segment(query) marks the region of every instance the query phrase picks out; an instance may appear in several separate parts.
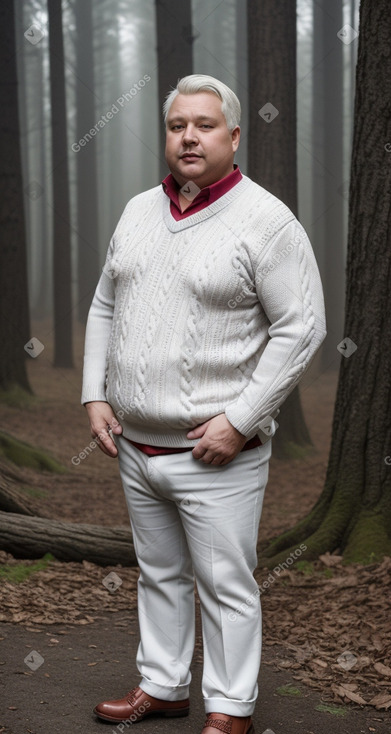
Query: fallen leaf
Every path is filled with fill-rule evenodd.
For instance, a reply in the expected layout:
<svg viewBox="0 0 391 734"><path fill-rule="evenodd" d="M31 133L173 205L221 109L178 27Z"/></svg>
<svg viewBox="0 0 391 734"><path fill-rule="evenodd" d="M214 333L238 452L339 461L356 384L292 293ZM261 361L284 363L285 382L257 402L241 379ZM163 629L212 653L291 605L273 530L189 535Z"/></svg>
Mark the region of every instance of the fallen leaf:
<svg viewBox="0 0 391 734"><path fill-rule="evenodd" d="M388 693L381 693L379 694L378 694L369 701L369 704L372 705L376 706L376 708L387 708L391 707L391 695Z"/></svg>
<svg viewBox="0 0 391 734"><path fill-rule="evenodd" d="M328 551L327 553L320 556L319 555L319 560L321 560L327 567L331 567L340 564L343 560L343 556L335 555L331 555Z"/></svg>
<svg viewBox="0 0 391 734"><path fill-rule="evenodd" d="M389 677L391 677L391 668L377 661L374 665L375 670L381 674L382 675Z"/></svg>
<svg viewBox="0 0 391 734"><path fill-rule="evenodd" d="M349 690L343 686L339 686L337 690L339 694L340 695L347 698L352 701L362 705L366 705L367 702L358 694L353 692Z"/></svg>

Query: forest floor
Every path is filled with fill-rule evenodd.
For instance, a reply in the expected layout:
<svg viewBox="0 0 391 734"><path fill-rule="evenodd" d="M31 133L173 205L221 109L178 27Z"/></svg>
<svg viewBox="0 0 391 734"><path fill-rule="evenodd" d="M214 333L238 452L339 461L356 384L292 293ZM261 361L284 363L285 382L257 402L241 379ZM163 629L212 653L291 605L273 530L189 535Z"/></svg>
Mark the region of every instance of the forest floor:
<svg viewBox="0 0 391 734"><path fill-rule="evenodd" d="M358 734L362 732L384 733L391 731L391 630L389 622L391 558L369 565L343 565L339 553L327 554L312 564L296 563L287 570L256 569L257 584L270 580L261 596L263 615L263 658L259 682L260 696L256 711L256 731L271 734ZM92 705L98 698L122 695L137 679L134 657L138 636L136 598L137 569L118 566L102 568L90 563L63 563L51 561L18 583L2 578L0 594L0 672L4 697L0 734L59 733L104 729L86 710L78 708L77 701ZM28 360L29 378L36 397L27 408L2 404L2 427L12 435L50 453L68 469L60 475L19 468L30 501L49 518L113 526L129 524L116 462L96 449L78 463L78 457L91 440L85 410L80 404L83 332L76 327L75 369L53 369L50 325L37 323L33 333L46 347L37 358ZM316 362L302 380L300 390L304 414L316 451L311 457L283 462L272 457L259 534L261 545L292 526L309 511L322 491L326 473L338 371L322 372ZM201 693L192 718L181 720L181 729L188 731L203 727ZM193 679L200 682L202 659L201 631L198 619L196 652L193 661ZM172 731L179 726L148 719L139 725L138 731ZM102 582L113 570L123 583L111 593ZM21 565L8 554L0 553L0 571ZM45 663L36 668L40 653ZM35 561L25 561L24 566L35 566ZM83 667L89 667L88 676L82 673Z"/></svg>

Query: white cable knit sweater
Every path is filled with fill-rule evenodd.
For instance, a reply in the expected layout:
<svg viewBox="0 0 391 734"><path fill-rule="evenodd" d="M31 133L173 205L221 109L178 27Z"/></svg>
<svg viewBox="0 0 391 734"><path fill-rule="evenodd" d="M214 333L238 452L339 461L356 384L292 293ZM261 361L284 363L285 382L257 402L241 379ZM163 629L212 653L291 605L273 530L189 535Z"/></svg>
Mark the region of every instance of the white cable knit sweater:
<svg viewBox="0 0 391 734"><path fill-rule="evenodd" d="M223 412L234 427L249 439L257 433L263 443L274 434L277 410L301 378L326 335L322 287L314 254L305 231L289 209L278 199L244 175L242 180L211 205L177 222L170 213L170 201L160 185L134 197L127 204L110 242L106 262L92 302L86 330L82 403L99 400L109 402L123 427L123 434L132 440L156 446L181 447L197 445L199 439L188 440L186 434L191 428Z"/></svg>

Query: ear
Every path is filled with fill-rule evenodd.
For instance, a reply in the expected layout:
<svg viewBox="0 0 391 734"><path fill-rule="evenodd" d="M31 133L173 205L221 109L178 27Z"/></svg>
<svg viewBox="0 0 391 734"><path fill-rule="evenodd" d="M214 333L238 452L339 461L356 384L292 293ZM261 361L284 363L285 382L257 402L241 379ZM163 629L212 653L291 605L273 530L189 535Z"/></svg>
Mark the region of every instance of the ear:
<svg viewBox="0 0 391 734"><path fill-rule="evenodd" d="M237 126L232 130L231 134L232 142L232 148L234 152L238 149L240 139L240 135L241 131L239 126Z"/></svg>

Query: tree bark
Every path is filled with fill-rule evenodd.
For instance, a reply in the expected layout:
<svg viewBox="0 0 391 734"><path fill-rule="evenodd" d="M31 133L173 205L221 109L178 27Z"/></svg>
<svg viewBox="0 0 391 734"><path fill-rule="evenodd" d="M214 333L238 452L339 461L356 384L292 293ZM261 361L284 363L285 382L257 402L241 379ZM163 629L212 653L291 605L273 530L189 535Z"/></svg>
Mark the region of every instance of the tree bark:
<svg viewBox="0 0 391 734"><path fill-rule="evenodd" d="M179 78L192 74L192 50L193 40L191 4L191 0L155 0L157 36L158 76L159 91L160 171L161 180L169 174L164 154L165 148L165 129L162 116L162 108L166 95L175 88Z"/></svg>
<svg viewBox="0 0 391 734"><path fill-rule="evenodd" d="M297 193L296 110L296 2L287 3L283 0L248 0L248 40L249 98L252 102L249 109L248 176L284 202L296 216L298 208ZM273 453L276 458L292 458L313 451L313 445L302 413L299 388L295 387L284 403L278 419L279 428L273 440ZM266 119L258 113L265 105ZM271 118L266 117L271 112Z"/></svg>
<svg viewBox="0 0 391 734"><path fill-rule="evenodd" d="M0 512L0 548L18 558L39 558L49 552L59 560L80 562L84 560L103 566L120 564L126 566L136 566L137 562L131 538L130 528L97 526L88 524L68 523L36 517L27 517L8 512Z"/></svg>
<svg viewBox="0 0 391 734"><path fill-rule="evenodd" d="M35 514L28 501L23 497L21 492L6 481L3 476L0 476L0 511L7 512L18 513L23 515L32 516Z"/></svg>
<svg viewBox="0 0 391 734"><path fill-rule="evenodd" d="M322 271L328 333L321 351L321 362L325 369L336 368L338 364L336 348L343 336L344 293L345 289L345 225L344 216L345 200L341 192L344 177L343 170L344 137L343 132L343 80L344 74L343 53L344 45L336 33L343 27L343 5L340 0L319 0L314 6L313 61L313 118L312 122L313 140L313 185L314 207L313 211L314 231L314 243L323 254Z"/></svg>
<svg viewBox="0 0 391 734"><path fill-rule="evenodd" d="M78 317L82 324L86 321L93 294L100 276L99 259L97 171L96 156L97 143L94 137L76 154L77 188L77 245L78 267ZM92 6L92 0L75 0L74 9L76 32L76 140L80 140L95 125L95 99Z"/></svg>
<svg viewBox="0 0 391 734"><path fill-rule="evenodd" d="M295 527L274 541L261 558L271 567L284 560L303 541L307 548L301 558L311 560L328 551L338 550L348 562L372 562L391 554L391 358L389 346L391 342L391 241L390 214L391 188L391 56L389 52L391 21L387 0L380 0L375 4L368 0L362 0L360 7L360 33L356 81L355 114L349 206L346 306L344 333L345 356L341 357L339 379L332 431L332 442L324 490L311 512Z"/></svg>
<svg viewBox="0 0 391 734"><path fill-rule="evenodd" d="M48 0L51 107L52 113L52 166L53 188L53 272L54 294L54 330L55 334L54 367L73 367L72 336L71 252L70 199L69 188L67 125L64 62L64 50L62 26L62 7L61 0Z"/></svg>
<svg viewBox="0 0 391 734"><path fill-rule="evenodd" d="M2 164L2 173L0 177L0 225L2 237L0 252L0 381L0 390L7 390L16 385L31 392L26 370L24 346L30 338L25 225L18 103L16 57L15 23L13 2L8 2L0 5L0 18L3 35L0 47L0 103L2 112L0 126L0 157Z"/></svg>

